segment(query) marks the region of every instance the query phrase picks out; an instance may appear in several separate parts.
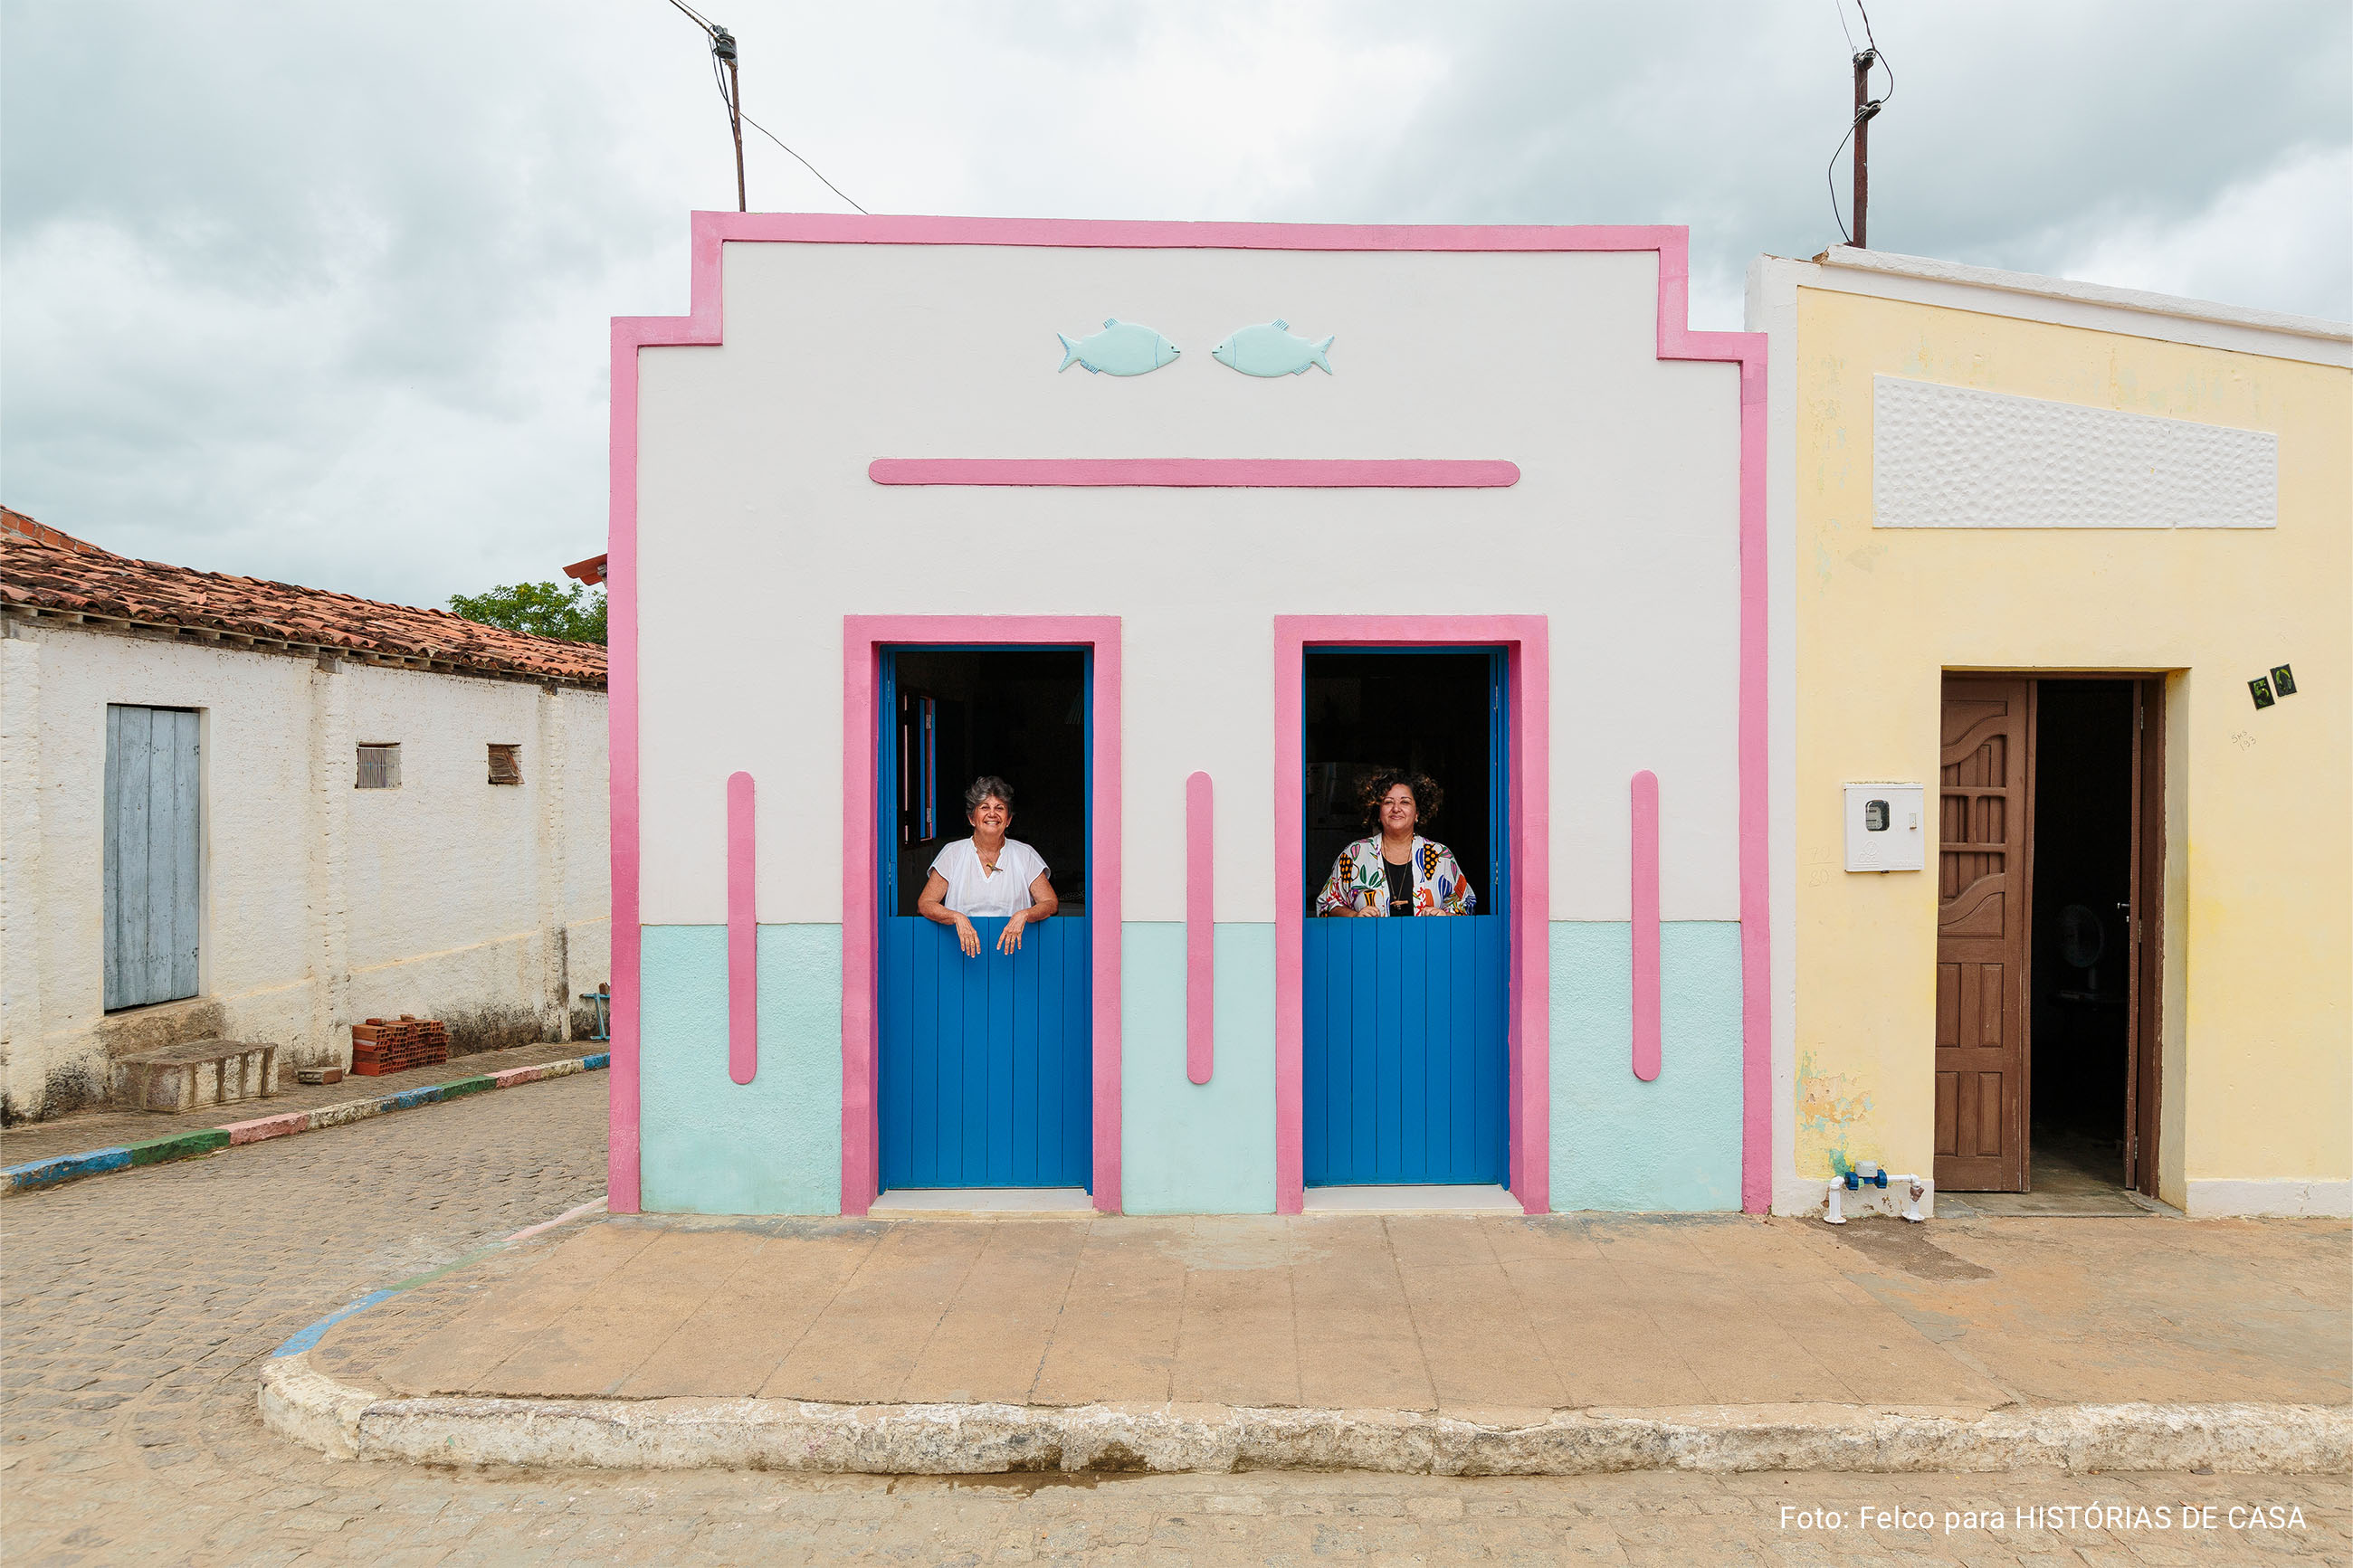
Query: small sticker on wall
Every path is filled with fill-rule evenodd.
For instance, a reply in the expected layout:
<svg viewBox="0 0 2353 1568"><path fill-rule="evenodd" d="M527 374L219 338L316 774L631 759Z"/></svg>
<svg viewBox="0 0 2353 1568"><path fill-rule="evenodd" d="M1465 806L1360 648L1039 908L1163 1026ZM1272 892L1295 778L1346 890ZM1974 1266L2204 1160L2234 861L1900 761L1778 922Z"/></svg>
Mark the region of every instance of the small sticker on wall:
<svg viewBox="0 0 2353 1568"><path fill-rule="evenodd" d="M2284 664L2271 669L2269 678L2277 697L2283 698L2295 694L2296 688L2290 666Z"/></svg>
<svg viewBox="0 0 2353 1568"><path fill-rule="evenodd" d="M2275 699L2268 678L2255 678L2248 683L2255 708L2261 710L2274 705Z"/></svg>

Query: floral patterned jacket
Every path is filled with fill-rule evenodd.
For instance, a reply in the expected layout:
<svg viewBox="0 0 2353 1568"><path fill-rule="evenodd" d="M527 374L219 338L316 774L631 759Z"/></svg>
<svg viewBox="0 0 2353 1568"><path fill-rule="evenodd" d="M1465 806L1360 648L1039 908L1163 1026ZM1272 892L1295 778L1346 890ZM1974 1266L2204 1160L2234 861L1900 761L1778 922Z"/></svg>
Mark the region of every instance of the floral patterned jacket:
<svg viewBox="0 0 2353 1568"><path fill-rule="evenodd" d="M1353 842L1340 855L1316 901L1319 916L1358 911L1369 907L1384 917L1389 914L1387 880L1378 834ZM1416 837L1411 853L1415 915L1467 915L1475 912L1477 900L1455 858L1444 845Z"/></svg>

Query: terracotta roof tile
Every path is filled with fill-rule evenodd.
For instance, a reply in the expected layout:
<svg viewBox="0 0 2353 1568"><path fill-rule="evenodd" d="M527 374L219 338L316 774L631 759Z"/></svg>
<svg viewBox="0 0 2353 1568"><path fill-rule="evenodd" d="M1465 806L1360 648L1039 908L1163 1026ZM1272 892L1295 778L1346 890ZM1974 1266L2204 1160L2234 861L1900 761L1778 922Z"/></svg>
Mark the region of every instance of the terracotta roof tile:
<svg viewBox="0 0 2353 1568"><path fill-rule="evenodd" d="M64 610L149 625L201 628L244 637L429 660L470 672L541 677L604 687L607 676L605 647L522 634L477 623L444 611L370 601L322 590L117 556L12 510L0 510L0 597L12 605Z"/></svg>

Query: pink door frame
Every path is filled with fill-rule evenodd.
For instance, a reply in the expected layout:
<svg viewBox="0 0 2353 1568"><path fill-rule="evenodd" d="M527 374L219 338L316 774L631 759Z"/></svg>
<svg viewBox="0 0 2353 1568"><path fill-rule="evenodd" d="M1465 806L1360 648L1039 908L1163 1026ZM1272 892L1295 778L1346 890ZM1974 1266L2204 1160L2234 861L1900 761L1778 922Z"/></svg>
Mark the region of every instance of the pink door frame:
<svg viewBox="0 0 2353 1568"><path fill-rule="evenodd" d="M1729 363L1738 365L1740 451L1739 889L1744 1047L1742 1207L1761 1213L1770 1203L1771 1090L1766 477L1767 337L1760 333L1693 331L1688 322L1688 229L1681 226L1352 226L704 212L691 216L691 311L680 317L617 317L612 320L608 466L609 745L613 927L608 1208L617 1215L639 1209L640 810L638 645L638 356L644 347L721 345L724 341L724 246L750 243L1401 252L1651 252L1657 256L1656 353L1658 359Z"/></svg>
<svg viewBox="0 0 2353 1568"><path fill-rule="evenodd" d="M879 1049L876 945L878 931L876 706L883 647L937 644L1087 646L1093 654L1092 756L1086 913L1091 923L1092 1202L1098 1212L1117 1213L1121 1205L1121 622L1117 616L849 616L844 617L842 1003L841 1213L865 1215L879 1194Z"/></svg>
<svg viewBox="0 0 2353 1568"><path fill-rule="evenodd" d="M1549 1211L1549 660L1547 622L1544 616L1282 616L1274 626L1276 979L1276 1212L1300 1214L1303 1205L1303 933L1305 900L1303 777L1303 656L1308 647L1448 646L1504 647L1510 742L1507 818L1513 880L1507 1089L1510 1190L1530 1215Z"/></svg>

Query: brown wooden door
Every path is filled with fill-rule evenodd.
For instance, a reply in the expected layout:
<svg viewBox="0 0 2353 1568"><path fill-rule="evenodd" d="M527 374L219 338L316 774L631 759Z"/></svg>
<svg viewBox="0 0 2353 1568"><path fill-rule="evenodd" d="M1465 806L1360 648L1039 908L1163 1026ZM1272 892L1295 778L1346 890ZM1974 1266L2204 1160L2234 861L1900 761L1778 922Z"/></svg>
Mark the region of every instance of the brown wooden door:
<svg viewBox="0 0 2353 1568"><path fill-rule="evenodd" d="M1936 994L1935 1181L1943 1190L2025 1191L2026 1182L2028 924L2031 911L2031 759L2034 686L2031 680L1947 677L1943 688Z"/></svg>

